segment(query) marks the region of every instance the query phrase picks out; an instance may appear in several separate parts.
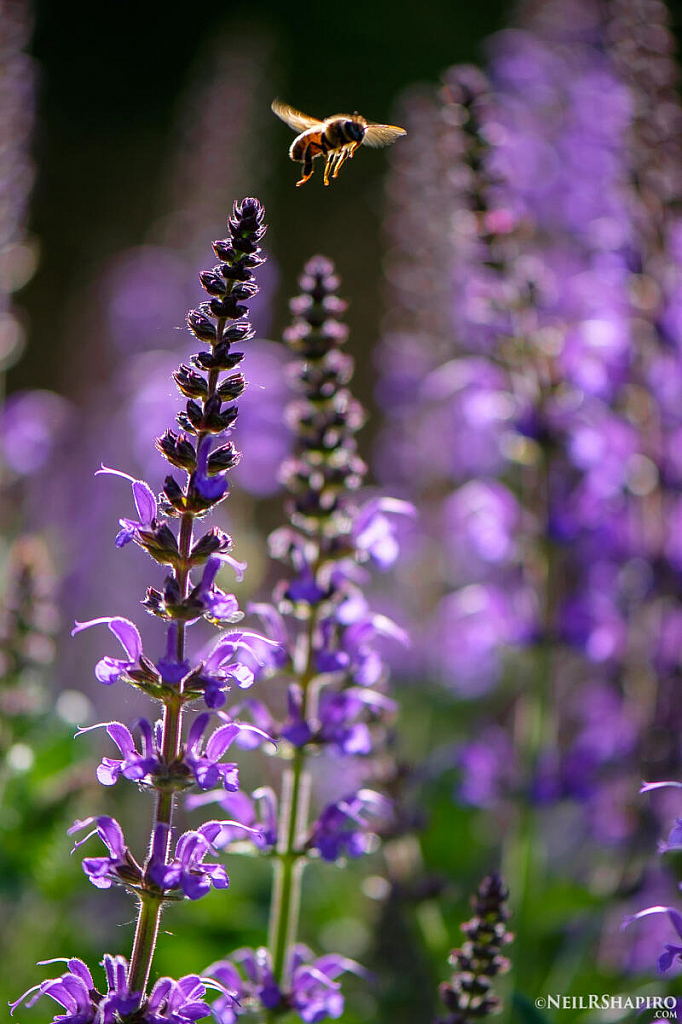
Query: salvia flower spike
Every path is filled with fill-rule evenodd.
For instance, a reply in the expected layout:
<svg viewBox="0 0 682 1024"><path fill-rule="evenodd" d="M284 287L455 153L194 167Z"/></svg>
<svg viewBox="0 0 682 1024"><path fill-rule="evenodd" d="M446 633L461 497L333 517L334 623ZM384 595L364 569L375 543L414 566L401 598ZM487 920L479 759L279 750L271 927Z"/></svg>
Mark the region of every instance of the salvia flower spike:
<svg viewBox="0 0 682 1024"><path fill-rule="evenodd" d="M247 695L229 713L248 715L256 726L278 741L280 751L287 757L280 797L264 786L250 796L223 791L188 798L192 807L216 799L224 813L259 831L251 842L275 864L268 944L254 950L239 950L207 970L223 984L263 1010L269 1019L295 1011L304 1022L340 1016L344 1002L339 979L344 972L365 973L353 960L332 954L319 956L298 942L302 871L311 859L339 862L368 854L376 847L381 823L392 815L391 802L368 785L340 792L315 809L310 767L314 757L322 773L327 756L353 758L366 779L371 775L372 757L383 749L386 725L397 707L387 692L387 670L376 644L381 637L406 644L406 634L388 618L373 611L360 588L368 565L387 569L398 557L397 525L416 514L411 504L386 497L361 498L358 494L366 473L355 439L366 414L347 388L353 372L353 359L343 349L348 331L339 318L346 305L337 295L338 281L331 261L318 255L307 263L300 279L301 294L290 303L294 319L284 338L296 358L290 370L296 396L286 410L294 447L280 473L290 495L286 505L287 523L270 536L270 553L289 567L288 575L275 586L272 602L253 605L273 645L259 651L264 666L287 682L287 710L279 722L264 703ZM212 1006L219 1024L232 1024L242 1009L221 997ZM217 841L229 845L249 837L228 828Z"/></svg>
<svg viewBox="0 0 682 1024"><path fill-rule="evenodd" d="M163 585L150 587L143 602L148 612L166 625L165 651L156 660L145 651L139 626L123 616L105 615L75 625L73 633L106 624L123 651L108 653L96 664L95 675L105 685L125 683L138 687L162 707L158 722L141 718L130 727L116 720L102 724L121 756L103 758L96 775L106 787L125 779L154 792L155 808L146 857L135 857L118 822L105 814L74 822L70 834L88 830L73 849L99 836L106 853L84 858L83 869L91 883L102 890L120 884L138 899L137 923L131 957L105 955L106 990L98 991L88 967L80 960L66 958L67 971L32 988L11 1006L12 1012L24 1001L30 1006L45 994L65 1010L53 1019L81 1024L109 1024L134 1017L136 1024L188 1024L211 1013L204 999L208 987L218 991L223 1002L231 1006L234 994L217 980L188 975L177 980L161 977L148 992L148 982L163 906L173 900L202 898L212 887L224 889L230 884L224 867L213 860L225 833L247 835L262 843L261 829L231 818L209 821L177 837L173 825L177 794L194 786L203 791L218 784L226 792L238 791L237 765L224 759L232 742L243 733L251 745L272 740L261 728L225 717L209 732L209 712L196 716L185 738L183 722L189 703L201 700L211 709L224 705L230 687L249 687L255 678L243 655L259 663L261 652L278 650L277 641L248 630L229 630L242 616L235 597L217 587L218 572L225 562L241 577L245 566L231 555L232 539L215 526L195 537L196 526L229 494L229 471L240 457L228 438L237 417L237 400L247 384L237 369L244 353L232 349L253 337L246 305L258 290L253 273L264 260L259 244L266 230L259 200L248 198L234 205L226 238L212 244L218 264L199 276L209 298L187 316L187 325L200 346L173 376L186 405L177 417L180 431L168 430L155 444L171 466L160 495L121 469L102 466L97 475L121 477L131 485L135 515L121 518L115 545L136 544L167 569ZM221 629L221 636L203 660L191 659L186 648L186 629L202 618Z"/></svg>
<svg viewBox="0 0 682 1024"><path fill-rule="evenodd" d="M500 952L514 938L507 930L509 915L506 903L509 894L505 884L496 872L482 880L477 893L472 900L475 916L461 926L466 938L462 948L453 950L450 959L454 972L450 981L441 985L440 993L447 1010L446 1014L438 1018L435 1024L469 1024L502 1009L500 1000L491 990L492 980L509 969L509 960Z"/></svg>

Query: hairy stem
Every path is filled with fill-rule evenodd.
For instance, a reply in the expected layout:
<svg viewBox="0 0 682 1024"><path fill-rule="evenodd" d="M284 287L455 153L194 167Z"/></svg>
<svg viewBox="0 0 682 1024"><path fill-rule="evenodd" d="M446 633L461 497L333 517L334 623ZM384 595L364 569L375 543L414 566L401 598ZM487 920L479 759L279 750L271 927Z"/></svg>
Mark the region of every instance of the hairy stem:
<svg viewBox="0 0 682 1024"><path fill-rule="evenodd" d="M153 955L159 928L162 905L161 899L145 897L140 902L137 922L128 978L128 985L131 992L139 992L143 999L149 977Z"/></svg>

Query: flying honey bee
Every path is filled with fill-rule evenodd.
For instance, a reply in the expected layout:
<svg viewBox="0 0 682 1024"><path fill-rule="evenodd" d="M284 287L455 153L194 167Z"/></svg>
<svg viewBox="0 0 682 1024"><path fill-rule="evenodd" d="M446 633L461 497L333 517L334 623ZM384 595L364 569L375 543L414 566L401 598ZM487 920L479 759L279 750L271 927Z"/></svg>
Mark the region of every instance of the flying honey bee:
<svg viewBox="0 0 682 1024"><path fill-rule="evenodd" d="M289 150L290 160L303 163L302 177L295 185L302 186L313 174L313 160L319 156L325 156L324 185L330 185L330 177L335 178L346 159L352 158L358 147L362 144L375 148L380 148L390 145L398 138L407 134L405 129L395 126L369 122L360 114L337 114L322 120L311 117L276 99L271 106L274 113L298 134Z"/></svg>

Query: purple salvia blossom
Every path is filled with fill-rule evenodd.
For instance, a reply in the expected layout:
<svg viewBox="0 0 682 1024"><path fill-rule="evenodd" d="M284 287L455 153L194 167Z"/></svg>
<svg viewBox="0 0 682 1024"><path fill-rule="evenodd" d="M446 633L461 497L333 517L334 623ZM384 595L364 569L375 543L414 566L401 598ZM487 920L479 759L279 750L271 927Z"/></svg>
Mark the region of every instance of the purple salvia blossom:
<svg viewBox="0 0 682 1024"><path fill-rule="evenodd" d="M235 1024L240 1013L239 1002L248 998L254 999L266 1010L273 1009L294 1010L306 1024L316 1024L328 1017L335 1019L343 1014L344 1000L337 978L345 972L364 974L363 969L351 959L334 954L329 954L315 958L311 950L302 944L298 944L291 949L290 959L291 991L285 994L275 980L270 953L262 947L256 950L239 949L228 959L213 964L206 972L223 984L236 992L239 1003L232 1003L222 998L213 1004L212 1009L216 1024Z"/></svg>
<svg viewBox="0 0 682 1024"><path fill-rule="evenodd" d="M100 660L95 669L96 678L105 685L112 685L128 672L139 665L142 654L142 640L138 629L130 620L120 617L102 617L85 622L77 622L72 631L72 636L94 625L107 624L122 646L128 658L118 659L108 656Z"/></svg>
<svg viewBox="0 0 682 1024"><path fill-rule="evenodd" d="M676 959L682 962L682 915L678 909L668 906L651 906L628 917L623 922L623 927L627 927L631 923L650 916L663 913L667 915L680 941L676 943L665 943L664 950L658 960L658 971L663 973L670 969Z"/></svg>
<svg viewBox="0 0 682 1024"><path fill-rule="evenodd" d="M391 814L391 802L380 794L368 789L363 789L323 808L313 828L306 845L310 848L317 850L323 860L334 861L345 855L354 858L364 855L371 848L372 835L369 829L369 821L372 816L387 820Z"/></svg>
<svg viewBox="0 0 682 1024"><path fill-rule="evenodd" d="M157 729L155 738L154 728L146 718L141 717L134 724L140 731L142 751L138 752L131 730L121 722L113 722L101 723L78 730L78 735L100 728L105 728L108 734L118 747L122 755L122 759L104 757L97 769L97 779L103 785L110 786L115 784L121 776L132 781L142 782L149 776L162 773L162 763L158 747L160 735L160 722L156 723Z"/></svg>
<svg viewBox="0 0 682 1024"><path fill-rule="evenodd" d="M273 849L277 841L277 824L278 810L276 794L270 787L259 787L249 796L241 791L232 792L215 790L205 794L190 795L185 803L189 810L206 805L211 802L218 802L222 810L238 824L234 825L223 824L223 828L213 841L213 845L220 850L236 842L249 841L261 849ZM250 831L245 832L242 826L246 826Z"/></svg>
<svg viewBox="0 0 682 1024"><path fill-rule="evenodd" d="M428 495L412 566L404 562L424 643L407 663L414 673L429 668L463 697L485 695L515 662L513 652L563 643L572 674L587 673L593 698L626 654L628 597L623 569L639 553L630 524L629 497L644 474L639 433L623 410L621 389L630 367L630 261L633 233L629 213L627 134L631 112L630 96L595 40L599 27L592 4L579 2L569 8L552 3L528 5L522 28L496 37L492 48L491 81L469 67L448 72L438 103L432 100L430 130L435 157L418 189L399 160L392 187L403 205L396 219L390 277L390 318L411 316L419 294L406 271L419 263L404 232L403 206L433 231L446 212L451 248L439 270L448 282L449 324L422 358L430 372L395 392L390 382L396 350L400 367L405 345L388 324L381 365L389 379L378 394L389 415L388 432L394 458L388 478L401 483L408 495ZM536 800L596 798L597 779L617 758L588 748L580 736L553 762L538 747L527 764L486 750L473 739L457 752L468 802L490 804L523 790ZM634 723L624 695L616 693L617 721ZM478 788L467 766L484 760L486 783ZM635 741L632 732L617 757L631 757ZM439 269L424 253L433 273Z"/></svg>

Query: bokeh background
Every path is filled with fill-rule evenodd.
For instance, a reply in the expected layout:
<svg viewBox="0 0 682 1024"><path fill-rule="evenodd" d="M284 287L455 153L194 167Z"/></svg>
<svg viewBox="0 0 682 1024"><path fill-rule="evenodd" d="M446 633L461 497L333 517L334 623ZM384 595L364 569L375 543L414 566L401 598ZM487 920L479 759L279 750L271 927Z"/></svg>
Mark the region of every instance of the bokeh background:
<svg viewBox="0 0 682 1024"><path fill-rule="evenodd" d="M516 3L386 2L199 4L29 4L0 0L0 15L26 25L26 51L33 59L12 88L26 88L30 160L15 200L28 202L26 230L15 264L12 345L7 342L4 541L5 564L29 565L39 580L41 617L27 628L39 647L10 671L28 673L34 699L4 745L0 896L9 923L0 939L0 1004L36 981L34 961L68 953L93 962L115 941L128 948L131 910L122 896L91 894L63 834L70 820L93 811L127 814L125 792L100 792L92 782L98 744L71 740L73 726L113 716L128 721L139 708L131 696L97 690L92 674L99 637L74 647L65 634L72 619L134 612L148 577L133 552L114 553L112 539L129 494L92 479L100 460L161 484L162 464L148 442L167 422L171 390L168 377L184 345L183 312L197 301L196 271L210 264L210 241L219 236L233 198L254 193L266 204L270 261L255 318L261 340L251 363L254 398L245 408L239 439L245 453L241 490L231 499L230 524L252 569L242 598L261 592L269 577L262 541L281 516L274 469L287 444L279 425L286 394L279 341L302 262L317 251L334 258L349 302L350 348L357 360L356 393L371 412L360 448L382 479L392 475L376 463L387 429L376 384L391 348L379 348L395 293L386 277L388 238L401 234L402 253L423 250L419 222L396 223L388 181L393 153L361 152L330 189L323 189L319 168L304 189L294 188L298 170L286 157L292 134L269 111L274 96L321 117L346 108L376 120L399 121L409 93L418 122L418 85L434 88L452 64L486 63L490 37L519 17ZM597 849L586 838L576 871L566 869L559 846L589 812L562 813L544 822L550 841L543 845L523 811L513 852L500 852L514 813L487 806L487 798L462 799L458 785L461 745L475 734L482 738L466 771L485 788L488 748L504 749L508 691L493 696L483 712L476 691L444 687L416 661L399 686L404 709L399 754L416 774L409 806L423 827L421 838L395 847L392 883L385 883L380 863L316 867L307 876L302 931L311 945L356 957L375 971L375 985L351 982L344 1021L425 1024L434 1018L438 982L447 977L447 956L481 874L502 864L527 875L513 981L519 997L504 1010L510 1020L542 1021L530 1004L539 992L675 991L675 983L654 978L661 940L618 932L625 911L674 898L674 878L642 881L661 830L655 821L628 846L627 865L615 881L608 867L627 841L621 836ZM269 893L268 865L230 857L231 891L168 914L155 969L170 974L202 968L235 947L263 942ZM401 580L411 599L378 596L396 617L424 591L413 567ZM523 848L548 845L558 870L546 873ZM9 555L11 539L27 529L41 536L30 549ZM28 389L48 389L59 397L34 394L35 410L11 406ZM668 0L671 31L680 36L682 3ZM592 725L597 732L615 713L605 697ZM243 770L254 785L269 766L254 762ZM18 1013L20 1021L47 1019L46 1009ZM532 671L523 660L512 671Z"/></svg>

